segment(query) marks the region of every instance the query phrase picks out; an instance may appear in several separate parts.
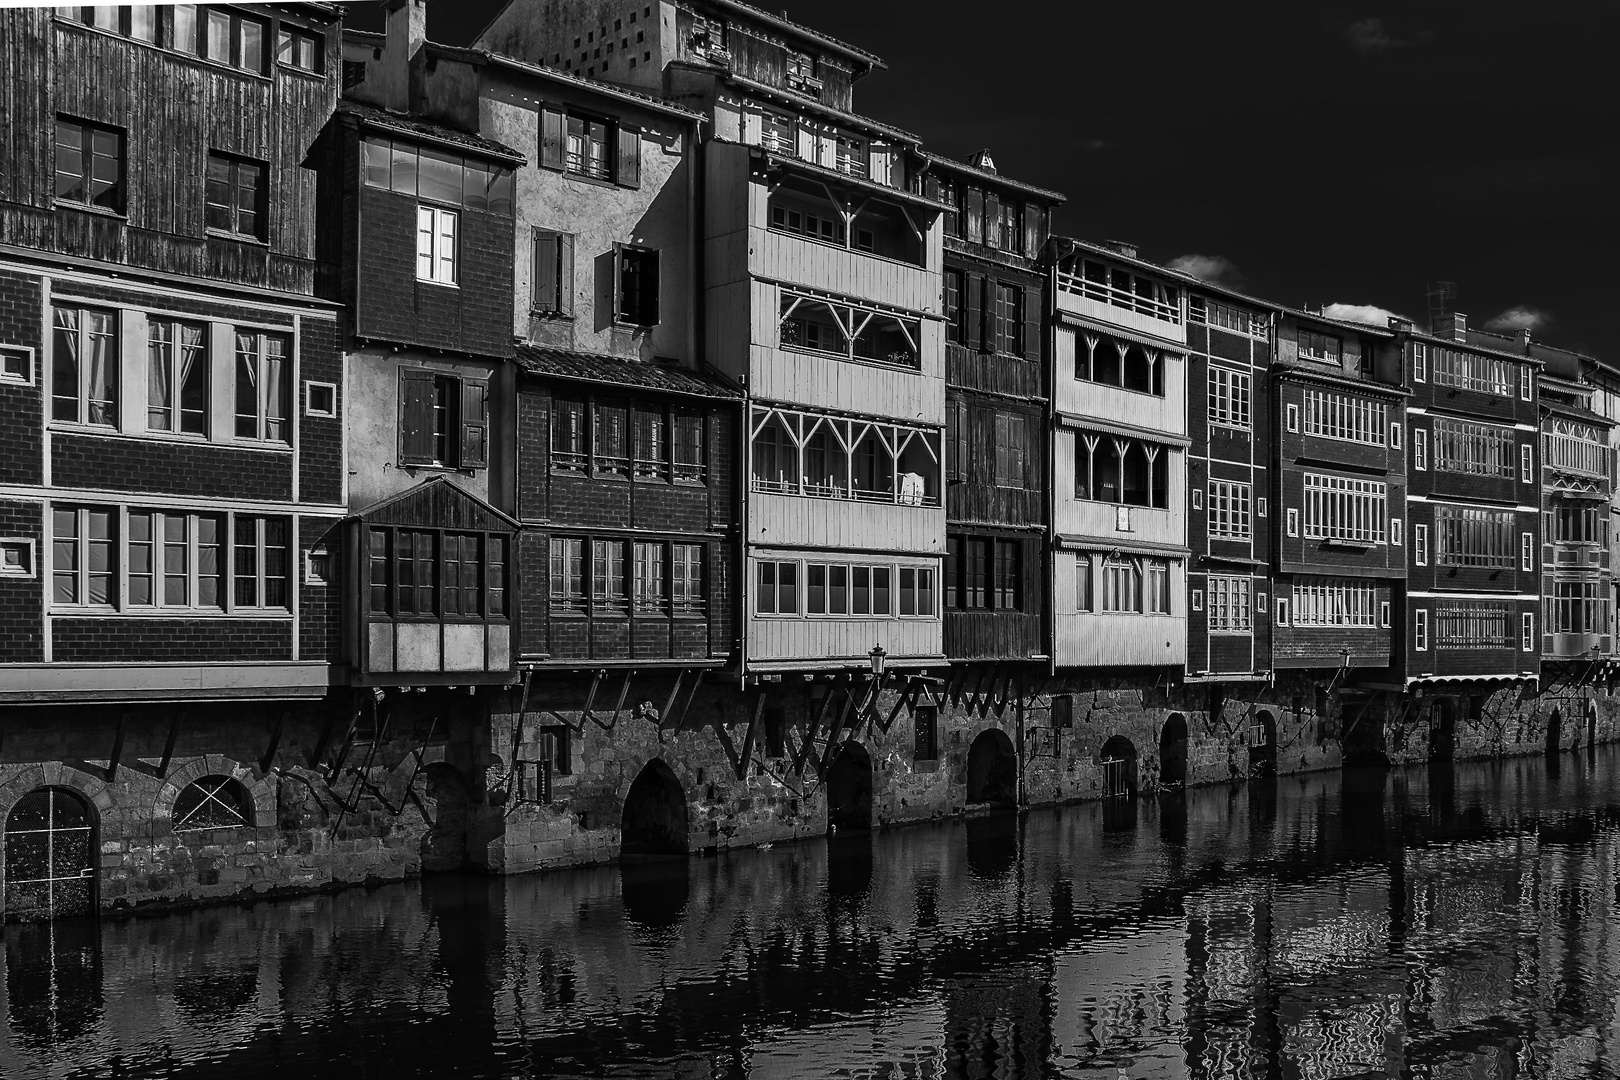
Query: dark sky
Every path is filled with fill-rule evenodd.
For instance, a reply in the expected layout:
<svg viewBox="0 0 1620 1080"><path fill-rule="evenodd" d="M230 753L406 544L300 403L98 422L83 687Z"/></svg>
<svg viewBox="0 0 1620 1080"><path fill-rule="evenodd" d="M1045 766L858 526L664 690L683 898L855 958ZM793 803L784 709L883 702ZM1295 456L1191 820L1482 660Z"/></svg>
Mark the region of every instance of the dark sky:
<svg viewBox="0 0 1620 1080"><path fill-rule="evenodd" d="M1057 230L1083 238L1135 240L1146 258L1163 263L1198 254L1206 275L1282 303L1374 305L1425 321L1427 282L1453 280L1472 325L1531 325L1538 339L1620 361L1620 332L1612 315L1620 148L1616 55L1620 50L1620 3L1610 0L1360 3L1320 0L1220 3L993 0L976 4L881 0L768 0L766 7L881 56L889 66L856 84L855 110L919 134L930 149L959 158L988 147L1001 173L1067 194ZM467 44L499 6L499 0L429 0L429 36L448 43ZM350 25L376 26L374 5L354 4Z"/></svg>

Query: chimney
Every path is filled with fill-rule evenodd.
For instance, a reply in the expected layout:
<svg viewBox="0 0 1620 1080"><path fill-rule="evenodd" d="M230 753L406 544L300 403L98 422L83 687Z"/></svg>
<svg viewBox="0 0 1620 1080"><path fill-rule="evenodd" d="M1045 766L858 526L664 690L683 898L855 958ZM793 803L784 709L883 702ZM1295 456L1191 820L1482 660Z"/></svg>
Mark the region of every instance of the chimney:
<svg viewBox="0 0 1620 1080"><path fill-rule="evenodd" d="M1430 331L1433 336L1459 342L1467 342L1467 322L1466 315L1459 313L1440 313L1432 318Z"/></svg>
<svg viewBox="0 0 1620 1080"><path fill-rule="evenodd" d="M1531 343L1531 329L1527 327L1520 329L1518 333L1518 339L1520 347L1528 353Z"/></svg>
<svg viewBox="0 0 1620 1080"><path fill-rule="evenodd" d="M1399 317L1390 317L1388 321L1389 329L1397 333L1410 333L1414 328L1412 321Z"/></svg>
<svg viewBox="0 0 1620 1080"><path fill-rule="evenodd" d="M411 111L410 74L412 63L426 41L426 0L385 0L386 28L386 46L380 75L382 104L385 108L402 113Z"/></svg>
<svg viewBox="0 0 1620 1080"><path fill-rule="evenodd" d="M969 158L969 166L994 175L998 172L988 148L978 151Z"/></svg>

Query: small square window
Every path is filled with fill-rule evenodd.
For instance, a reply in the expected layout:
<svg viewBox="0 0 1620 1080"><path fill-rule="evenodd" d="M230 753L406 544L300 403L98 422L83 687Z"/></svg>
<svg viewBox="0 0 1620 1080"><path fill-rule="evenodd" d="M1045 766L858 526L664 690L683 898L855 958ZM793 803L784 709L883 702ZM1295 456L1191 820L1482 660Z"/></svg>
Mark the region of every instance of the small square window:
<svg viewBox="0 0 1620 1080"><path fill-rule="evenodd" d="M31 578L35 576L34 544L32 540L21 538L0 538L0 577L16 577Z"/></svg>
<svg viewBox="0 0 1620 1080"><path fill-rule="evenodd" d="M1256 595L1256 610L1259 614L1267 612L1268 597L1267 593L1259 591Z"/></svg>
<svg viewBox="0 0 1620 1080"><path fill-rule="evenodd" d="M1193 488L1191 494L1192 510L1202 510L1202 490L1199 488Z"/></svg>
<svg viewBox="0 0 1620 1080"><path fill-rule="evenodd" d="M332 418L336 416L336 384L317 382L305 382L306 392L305 410L307 415Z"/></svg>
<svg viewBox="0 0 1620 1080"><path fill-rule="evenodd" d="M1192 590L1191 595L1191 607L1193 611L1203 611L1203 594L1202 590Z"/></svg>
<svg viewBox="0 0 1620 1080"><path fill-rule="evenodd" d="M306 585L325 586L330 584L333 566L331 553L324 547L316 547L307 552L304 580Z"/></svg>
<svg viewBox="0 0 1620 1080"><path fill-rule="evenodd" d="M1279 597L1275 604L1275 614L1277 625L1288 625L1288 605L1289 601L1285 598Z"/></svg>
<svg viewBox="0 0 1620 1080"><path fill-rule="evenodd" d="M0 346L0 381L28 385L32 385L34 378L33 369L34 349L22 346Z"/></svg>
<svg viewBox="0 0 1620 1080"><path fill-rule="evenodd" d="M1267 500L1264 496L1256 499L1256 512L1257 516L1263 518L1267 516Z"/></svg>

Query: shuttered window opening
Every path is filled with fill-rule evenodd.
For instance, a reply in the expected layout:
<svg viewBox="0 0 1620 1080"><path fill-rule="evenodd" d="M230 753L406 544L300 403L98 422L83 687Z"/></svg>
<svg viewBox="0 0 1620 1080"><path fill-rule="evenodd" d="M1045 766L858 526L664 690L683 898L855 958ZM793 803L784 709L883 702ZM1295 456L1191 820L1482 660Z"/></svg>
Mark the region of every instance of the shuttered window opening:
<svg viewBox="0 0 1620 1080"><path fill-rule="evenodd" d="M615 243L615 317L618 322L641 326L651 326L659 323L659 250Z"/></svg>
<svg viewBox="0 0 1620 1080"><path fill-rule="evenodd" d="M1027 488L1026 475L1029 440L1027 416L997 411L994 416L995 452L995 486L1004 488L1021 489Z"/></svg>
<svg viewBox="0 0 1620 1080"><path fill-rule="evenodd" d="M629 188L640 188L641 136L639 131L609 118L577 114L553 107L543 107L540 112L541 167L593 180L607 181Z"/></svg>
<svg viewBox="0 0 1620 1080"><path fill-rule="evenodd" d="M572 316L574 312L575 237L569 234L537 229L533 233L533 249L531 295L531 312L544 315Z"/></svg>
<svg viewBox="0 0 1620 1080"><path fill-rule="evenodd" d="M465 469L485 468L488 462L488 380L418 370L404 370L401 377L400 464Z"/></svg>

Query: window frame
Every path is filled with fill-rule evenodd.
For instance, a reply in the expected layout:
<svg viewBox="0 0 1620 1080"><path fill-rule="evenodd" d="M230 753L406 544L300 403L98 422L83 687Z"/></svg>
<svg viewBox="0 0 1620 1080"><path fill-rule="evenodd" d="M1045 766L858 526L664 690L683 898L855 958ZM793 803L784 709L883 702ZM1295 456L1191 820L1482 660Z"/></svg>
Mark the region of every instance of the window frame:
<svg viewBox="0 0 1620 1080"><path fill-rule="evenodd" d="M53 166L53 202L93 212L125 217L128 209L128 134L127 129L58 113L54 119L52 142L53 151L72 145L62 141L63 126L76 128L79 136L79 174L65 173ZM110 204L97 201L95 170L96 157L108 157L95 151L95 138L97 134L112 136L116 142L117 177L105 190L112 194ZM78 197L62 194L59 178L64 175L78 175L82 194Z"/></svg>
<svg viewBox="0 0 1620 1080"><path fill-rule="evenodd" d="M615 325L647 330L661 323L661 249L644 245L614 242L614 290L613 321ZM627 280L632 276L632 262L640 264L634 271L637 280L633 295ZM635 303L636 311L627 311L627 305Z"/></svg>
<svg viewBox="0 0 1620 1080"><path fill-rule="evenodd" d="M460 264L459 253L460 240L459 211L419 202L417 208L415 280L420 284L430 284L451 288L459 288L458 280ZM445 221L450 223L449 233L445 231ZM424 251L424 236L427 240Z"/></svg>
<svg viewBox="0 0 1620 1080"><path fill-rule="evenodd" d="M205 231L210 235L260 243L268 243L269 195L269 168L267 163L210 149L207 158L204 188ZM241 198L243 187L240 179L245 175L256 176L255 205L250 209L244 209ZM219 203L212 198L215 183L223 183L227 190L227 203ZM225 226L209 222L216 207L222 208L230 220ZM243 213L253 214L253 226L247 229L240 227ZM214 175L216 164L226 169L225 179L217 180Z"/></svg>
<svg viewBox="0 0 1620 1080"><path fill-rule="evenodd" d="M146 432L168 436L209 441L212 433L215 385L211 327L209 323L188 319L165 317L149 317L146 346L147 406ZM185 426L187 410L183 407L185 389L181 369L185 346L181 337L182 327L200 331L198 346L199 355L192 363L201 365L204 401L200 431L187 430ZM153 373L159 365L153 351L164 344L168 351L162 360L168 382L168 404L160 406L153 404ZM164 325L170 328L171 338L166 342L157 342L153 332ZM168 413L167 427L154 426L153 415L161 409Z"/></svg>
<svg viewBox="0 0 1620 1080"><path fill-rule="evenodd" d="M232 367L234 383L232 398L232 441L263 443L291 446L294 440L295 416L292 399L297 366L293 334L250 327L232 326ZM241 347L243 337L253 337L256 351L252 355L257 372L256 381L248 380L255 388L254 434L242 434L243 421L250 418L241 412L242 396L242 367L245 355ZM281 414L279 418L270 416L270 390L267 377L272 359L269 350L269 343L277 340L286 346L282 356L283 366L280 374ZM269 434L277 419L285 428L283 436Z"/></svg>
<svg viewBox="0 0 1620 1080"><path fill-rule="evenodd" d="M121 384L122 332L120 313L117 309L109 309L69 302L52 304L51 330L52 360L50 423L91 428L121 430L121 395L125 389ZM60 393L56 384L61 362L59 335L70 330L77 339L71 356L75 369L75 415L70 418L57 415L59 404L67 400L67 395ZM104 389L108 396L103 399L91 398L91 364L84 362L93 336L107 340ZM88 324L90 314L107 319L107 331L92 331ZM71 328L61 326L59 320L61 313L71 313L77 324ZM105 409L106 420L94 420L90 418L96 408Z"/></svg>
<svg viewBox="0 0 1620 1080"><path fill-rule="evenodd" d="M1219 364L1210 363L1207 370L1208 423L1236 430L1252 430L1252 374Z"/></svg>

